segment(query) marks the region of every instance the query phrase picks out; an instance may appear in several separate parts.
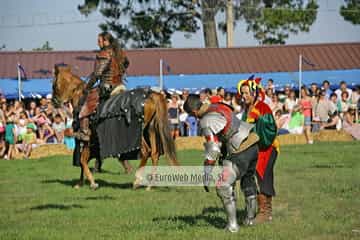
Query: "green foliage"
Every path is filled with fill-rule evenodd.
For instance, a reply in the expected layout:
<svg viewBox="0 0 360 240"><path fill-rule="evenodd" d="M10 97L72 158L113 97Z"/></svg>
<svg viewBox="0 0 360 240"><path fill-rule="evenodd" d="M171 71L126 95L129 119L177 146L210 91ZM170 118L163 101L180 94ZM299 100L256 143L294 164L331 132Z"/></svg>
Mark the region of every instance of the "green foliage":
<svg viewBox="0 0 360 240"><path fill-rule="evenodd" d="M244 19L248 25L247 30L253 32L255 38L262 44L285 44L286 40L290 34L296 34L299 32L308 32L311 26L316 20L318 4L314 1L310 1L305 5L303 0L268 0L264 1L258 0L240 0L240 7L236 7L235 19Z"/></svg>
<svg viewBox="0 0 360 240"><path fill-rule="evenodd" d="M341 6L340 13L346 21L349 21L354 24L360 24L360 1L358 0L345 0L345 5Z"/></svg>
<svg viewBox="0 0 360 240"><path fill-rule="evenodd" d="M225 1L221 0L173 0L169 1L159 0L139 0L135 1L123 0L85 0L83 5L78 6L79 11L86 16L99 8L103 16L107 19L106 22L100 25L100 29L114 32L121 41L123 46L125 45L138 48L149 47L171 47L171 37L175 31L179 31L184 32L186 36L199 30L202 22L206 47L213 46L218 46L216 32L215 16L220 11L225 12ZM311 0L305 5L304 0L239 0L234 2L235 10L235 21L244 19L248 26L247 31L253 32L256 39L263 44L284 44L290 34L295 34L301 31L308 32L311 26L316 19L318 5L315 0ZM226 26L225 22L218 22L219 28L226 32Z"/></svg>
<svg viewBox="0 0 360 240"><path fill-rule="evenodd" d="M49 41L47 41L39 48L34 48L33 51L52 51L53 49L50 45Z"/></svg>
<svg viewBox="0 0 360 240"><path fill-rule="evenodd" d="M359 239L360 216L360 185L359 178L360 164L359 157L360 141L343 143L316 143L312 145L283 146L275 167L275 182L277 194L273 201L273 220L271 224L248 227L241 226L240 233L231 234L224 231L226 216L214 188L208 194L200 187L160 187L148 192L144 189L132 190L131 185L135 174L125 175L116 159L107 159L104 163L104 173L94 175L101 187L96 191L91 191L87 185L77 191L71 187L77 182L80 170L71 166L71 156L51 157L34 160L18 160L10 161L0 160L0 239L112 239L256 239L285 239L314 239L318 240L339 239ZM179 162L183 165L202 165L204 154L200 151L187 151L178 151ZM238 199L239 218L243 214L244 200L241 194ZM131 161L132 166L137 166L139 161ZM165 164L165 160L161 158L160 163Z"/></svg>

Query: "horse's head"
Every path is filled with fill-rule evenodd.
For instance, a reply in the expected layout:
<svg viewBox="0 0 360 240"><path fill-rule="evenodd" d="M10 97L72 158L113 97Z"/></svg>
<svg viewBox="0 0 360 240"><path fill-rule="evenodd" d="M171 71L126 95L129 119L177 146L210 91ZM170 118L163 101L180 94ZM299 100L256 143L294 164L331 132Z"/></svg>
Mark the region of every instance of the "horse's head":
<svg viewBox="0 0 360 240"><path fill-rule="evenodd" d="M55 107L59 107L65 102L72 102L74 106L77 105L80 96L81 96L84 86L84 82L77 76L72 74L70 66L62 64L63 65L55 65L54 70L53 91L53 96L52 100Z"/></svg>

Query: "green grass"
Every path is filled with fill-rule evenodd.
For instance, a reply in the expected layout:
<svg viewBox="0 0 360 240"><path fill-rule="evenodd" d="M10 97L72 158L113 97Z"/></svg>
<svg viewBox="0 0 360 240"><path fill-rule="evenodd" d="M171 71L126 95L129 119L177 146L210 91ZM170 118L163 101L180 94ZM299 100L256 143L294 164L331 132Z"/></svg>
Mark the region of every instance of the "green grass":
<svg viewBox="0 0 360 240"><path fill-rule="evenodd" d="M92 192L87 185L79 190L71 188L78 178L79 169L71 166L71 157L51 157L34 160L0 161L0 239L164 239L360 239L360 142L347 143L321 143L303 146L284 146L277 161L275 173L277 196L274 200L274 219L272 223L253 227L242 227L239 233L231 234L224 231L225 216L220 202L213 188L209 194L199 187L156 188L148 193L145 189L132 190L131 185L134 175L125 175L116 160L109 159L104 162L105 173L94 175L101 188ZM202 152L198 151L179 151L178 156L182 165L197 165L203 162ZM238 202L239 212L245 206L241 195Z"/></svg>

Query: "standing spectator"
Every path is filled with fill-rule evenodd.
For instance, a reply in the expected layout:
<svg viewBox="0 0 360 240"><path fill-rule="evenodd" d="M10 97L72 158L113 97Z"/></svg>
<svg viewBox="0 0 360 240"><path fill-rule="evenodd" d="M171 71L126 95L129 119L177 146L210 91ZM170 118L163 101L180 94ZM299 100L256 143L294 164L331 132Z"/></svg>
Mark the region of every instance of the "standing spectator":
<svg viewBox="0 0 360 240"><path fill-rule="evenodd" d="M294 90L290 90L289 97L288 96L285 100L285 103L284 108L286 112L291 113L295 105L297 105L298 101L298 99L296 97L295 92Z"/></svg>
<svg viewBox="0 0 360 240"><path fill-rule="evenodd" d="M223 98L223 103L228 104L226 105L232 106L232 96L230 92L226 92L225 95L224 100Z"/></svg>
<svg viewBox="0 0 360 240"><path fill-rule="evenodd" d="M225 89L222 87L218 87L217 90L217 94L215 94L221 98L221 101L223 101L225 96Z"/></svg>
<svg viewBox="0 0 360 240"><path fill-rule="evenodd" d="M53 131L54 129L55 139L58 144L59 143L63 143L64 137L64 132L66 127L65 126L64 120L60 113L59 113L55 115L53 124L52 125Z"/></svg>
<svg viewBox="0 0 360 240"><path fill-rule="evenodd" d="M37 106L35 101L31 101L29 105L29 109L26 111L28 116L30 119L34 117L36 114L36 110Z"/></svg>
<svg viewBox="0 0 360 240"><path fill-rule="evenodd" d="M186 124L188 128L188 136L197 136L198 126L197 119L196 117L192 115L188 115L186 119Z"/></svg>
<svg viewBox="0 0 360 240"><path fill-rule="evenodd" d="M175 140L179 135L179 112L178 95L174 94L171 96L171 100L168 104L168 111L170 125L171 135Z"/></svg>
<svg viewBox="0 0 360 240"><path fill-rule="evenodd" d="M206 91L206 90L207 89L203 90L200 92L200 101L204 104L210 104L209 96L208 95Z"/></svg>
<svg viewBox="0 0 360 240"><path fill-rule="evenodd" d="M41 98L40 102L40 106L38 107L40 107L40 111L42 112L46 112L47 108L47 100L45 98Z"/></svg>
<svg viewBox="0 0 360 240"><path fill-rule="evenodd" d="M188 116L188 114L182 109L184 108L180 109L179 122L180 137L181 136L186 136L187 134L187 127L186 120Z"/></svg>
<svg viewBox="0 0 360 240"><path fill-rule="evenodd" d="M273 79L270 78L270 80L269 78L265 89L267 90L270 89L272 93L275 93L275 88Z"/></svg>
<svg viewBox="0 0 360 240"><path fill-rule="evenodd" d="M8 150L6 156L5 154L5 159L11 160L15 153L16 152L15 147L17 137L16 134L16 130L15 121L16 115L17 114L13 113L9 116L8 115L7 122L5 132L5 139L6 143L8 146Z"/></svg>
<svg viewBox="0 0 360 240"><path fill-rule="evenodd" d="M345 81L341 81L340 84L340 88L335 91L336 95L337 93L338 99L341 99L342 92L345 92L345 90L348 94L348 99L346 100L350 100L352 94L352 90L348 88L347 89L347 85Z"/></svg>
<svg viewBox="0 0 360 240"><path fill-rule="evenodd" d="M326 99L330 99L330 95L332 94L332 90L330 88L330 82L328 80L324 80L322 84L322 88L325 92L325 95Z"/></svg>
<svg viewBox="0 0 360 240"><path fill-rule="evenodd" d="M312 118L311 120L312 110L312 100L310 96L309 95L308 90L306 87L302 87L301 90L301 99L300 103L304 117L304 131L307 143L309 144L313 144L313 141L311 133L311 126Z"/></svg>
<svg viewBox="0 0 360 240"><path fill-rule="evenodd" d="M6 120L5 116L5 112L3 110L3 105L7 104L2 101L1 102L2 98L0 101L0 157L3 157L4 153L5 155L6 148L5 139L4 141L5 136Z"/></svg>
<svg viewBox="0 0 360 240"><path fill-rule="evenodd" d="M310 94L311 98L316 100L318 96L318 91L319 89L317 84L316 83L312 83L310 87Z"/></svg>
<svg viewBox="0 0 360 240"><path fill-rule="evenodd" d="M74 134L72 126L73 120L72 110L71 111L70 111L65 108L66 117L65 122L64 138L64 142L67 148L71 150L74 150L75 148L75 141ZM70 103L66 104L69 105L71 109L72 109L71 105Z"/></svg>
<svg viewBox="0 0 360 240"><path fill-rule="evenodd" d="M27 159L30 157L33 147L37 146L36 145L36 133L35 135L36 128L35 124L31 123L28 123L27 126L27 132L23 137L22 141L23 145L22 149L23 149L25 159Z"/></svg>

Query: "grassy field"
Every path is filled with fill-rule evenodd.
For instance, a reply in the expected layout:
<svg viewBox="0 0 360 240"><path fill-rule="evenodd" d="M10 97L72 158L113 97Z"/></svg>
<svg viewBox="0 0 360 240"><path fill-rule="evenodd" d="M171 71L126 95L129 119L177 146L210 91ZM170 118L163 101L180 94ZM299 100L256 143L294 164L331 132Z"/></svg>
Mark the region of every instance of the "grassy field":
<svg viewBox="0 0 360 240"><path fill-rule="evenodd" d="M217 197L214 188L208 194L200 187L156 188L148 193L145 189L132 190L133 175L125 175L116 160L110 159L104 162L104 173L94 175L101 188L92 192L87 185L78 191L72 188L79 175L79 169L71 166L71 157L52 157L35 160L0 161L0 239L148 239L360 239L360 142L349 142L347 143L320 143L312 145L283 147L275 169L277 196L274 200L274 219L272 223L253 227L244 227L236 234L231 234L224 231L225 217L220 201ZM202 153L198 151L179 151L178 156L182 165L195 165L203 163ZM240 214L244 206L243 199L240 195L238 203Z"/></svg>

